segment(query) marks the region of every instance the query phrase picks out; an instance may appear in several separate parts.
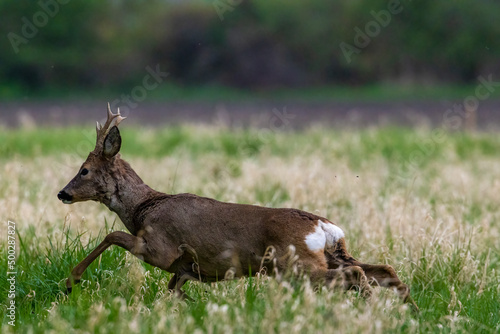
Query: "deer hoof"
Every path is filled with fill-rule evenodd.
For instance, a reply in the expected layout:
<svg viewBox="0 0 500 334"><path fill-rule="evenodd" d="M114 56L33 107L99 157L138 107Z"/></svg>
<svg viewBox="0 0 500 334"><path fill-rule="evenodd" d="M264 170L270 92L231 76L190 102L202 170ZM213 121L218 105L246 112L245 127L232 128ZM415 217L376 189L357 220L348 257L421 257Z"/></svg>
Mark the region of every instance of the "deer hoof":
<svg viewBox="0 0 500 334"><path fill-rule="evenodd" d="M70 294L72 291L72 286L74 284L76 284L80 283L80 279L72 279L71 277L66 280L66 294ZM73 282L73 284L72 284L72 280Z"/></svg>
<svg viewBox="0 0 500 334"><path fill-rule="evenodd" d="M66 281L66 293L67 295L71 293L72 291L72 287L71 280L68 278Z"/></svg>
<svg viewBox="0 0 500 334"><path fill-rule="evenodd" d="M414 314L418 314L420 313L420 309L411 297L410 296L406 302L407 303L409 303L410 307L410 308Z"/></svg>

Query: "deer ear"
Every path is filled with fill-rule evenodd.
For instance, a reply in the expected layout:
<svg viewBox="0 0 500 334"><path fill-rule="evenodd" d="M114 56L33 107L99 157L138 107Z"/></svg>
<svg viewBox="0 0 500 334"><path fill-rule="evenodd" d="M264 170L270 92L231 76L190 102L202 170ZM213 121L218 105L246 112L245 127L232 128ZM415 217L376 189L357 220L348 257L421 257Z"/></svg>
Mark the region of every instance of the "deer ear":
<svg viewBox="0 0 500 334"><path fill-rule="evenodd" d="M103 150L103 156L107 158L111 158L115 156L120 150L121 146L121 136L117 126L113 126L107 135L104 141Z"/></svg>

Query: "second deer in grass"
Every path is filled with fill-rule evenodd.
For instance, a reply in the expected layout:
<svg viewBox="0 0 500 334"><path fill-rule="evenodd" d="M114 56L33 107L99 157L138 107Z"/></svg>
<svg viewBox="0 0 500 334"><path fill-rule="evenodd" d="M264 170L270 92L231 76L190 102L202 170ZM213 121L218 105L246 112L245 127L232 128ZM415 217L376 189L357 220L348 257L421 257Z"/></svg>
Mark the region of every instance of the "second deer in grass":
<svg viewBox="0 0 500 334"><path fill-rule="evenodd" d="M126 161L120 158L121 137L117 125L124 119L119 113L113 114L108 106L108 117L104 126L97 125L97 137L95 149L89 155L77 174L58 194L58 199L67 204L89 200L101 202L118 215L131 234L119 231L108 234L100 245L72 270L66 284L68 291L77 283L88 266L105 250L112 245L117 245L127 250L145 262L174 274L169 283L168 288L183 296L181 288L188 279L209 282L224 278L229 271L234 276L243 276L260 271L262 267L278 272L287 270L291 251L303 270L313 282L329 286L342 285L345 289L360 288L369 294L371 284L395 289L404 301L417 308L410 296L408 286L401 282L391 265L373 265L360 262L347 253L343 230L327 219L301 210L284 208L269 208L250 205L226 203L192 194L165 194L154 190L145 184Z"/></svg>

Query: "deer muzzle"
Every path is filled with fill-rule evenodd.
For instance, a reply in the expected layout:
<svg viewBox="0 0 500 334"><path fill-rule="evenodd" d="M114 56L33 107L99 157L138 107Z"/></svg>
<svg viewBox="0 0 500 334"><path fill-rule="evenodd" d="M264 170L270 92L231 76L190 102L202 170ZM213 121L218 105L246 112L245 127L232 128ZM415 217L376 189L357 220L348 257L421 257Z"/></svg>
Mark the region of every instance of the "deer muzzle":
<svg viewBox="0 0 500 334"><path fill-rule="evenodd" d="M69 194L64 190L61 190L58 194L57 196L59 200L60 200L65 204L71 204L73 201L73 196Z"/></svg>

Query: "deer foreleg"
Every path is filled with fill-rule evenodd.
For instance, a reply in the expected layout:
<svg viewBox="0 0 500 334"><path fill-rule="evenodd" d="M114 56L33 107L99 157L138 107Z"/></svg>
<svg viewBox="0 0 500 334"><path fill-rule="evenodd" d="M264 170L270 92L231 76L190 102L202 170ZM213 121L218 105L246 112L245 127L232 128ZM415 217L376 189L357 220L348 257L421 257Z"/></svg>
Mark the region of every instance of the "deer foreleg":
<svg viewBox="0 0 500 334"><path fill-rule="evenodd" d="M182 286L189 280L199 280L195 275L195 273L184 273L182 274L178 273L173 275L168 284L168 290L174 293L174 294L182 299L192 300L182 289L181 291Z"/></svg>
<svg viewBox="0 0 500 334"><path fill-rule="evenodd" d="M70 277L66 280L67 293L71 293L73 283L79 283L81 276L90 264L111 245L117 245L127 250L138 257L142 259L144 258L144 243L143 239L127 233L119 231L115 231L107 235L103 241L82 261L72 270Z"/></svg>
<svg viewBox="0 0 500 334"><path fill-rule="evenodd" d="M201 277L199 272L198 257L196 251L190 245L186 244L181 244L178 248L178 257L175 262L171 265L175 267L180 266L170 280L168 284L168 290L174 293L178 298L185 299L192 300L185 292L181 290L182 286L189 280L201 281ZM190 268L191 269L187 269L185 265L180 265L185 258L184 255L186 254L192 258L188 261L192 261Z"/></svg>

